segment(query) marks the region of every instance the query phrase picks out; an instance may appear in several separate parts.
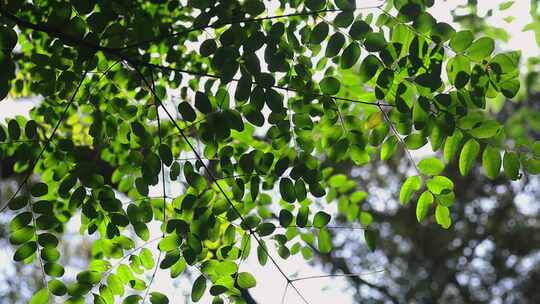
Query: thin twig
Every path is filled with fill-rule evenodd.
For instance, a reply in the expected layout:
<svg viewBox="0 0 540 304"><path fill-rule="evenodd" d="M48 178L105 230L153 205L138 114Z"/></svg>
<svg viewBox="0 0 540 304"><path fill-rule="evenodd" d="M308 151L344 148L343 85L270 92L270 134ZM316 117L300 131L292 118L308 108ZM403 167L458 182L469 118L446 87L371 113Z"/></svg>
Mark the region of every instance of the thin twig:
<svg viewBox="0 0 540 304"><path fill-rule="evenodd" d="M165 175L165 167L162 159L160 158L161 171L162 179L162 187L163 209L163 225L167 226L166 203L166 198ZM144 304L148 295L151 286L155 278L163 253L160 249L157 260L151 279L146 288L142 303ZM158 103L155 103L157 122L159 142L160 147L162 143L161 124L159 113L159 107ZM152 83L152 90L155 90L155 83L153 77L153 71L151 71ZM162 233L162 237L165 238L165 232L163 229Z"/></svg>
<svg viewBox="0 0 540 304"><path fill-rule="evenodd" d="M142 80L150 90L155 99L159 104L170 119L173 124L187 144L192 151L199 160L201 164L218 189L224 197L229 205L244 224L246 221L244 217L232 202L219 182L207 165L202 161L202 158L193 145L189 139L183 131L167 109L163 104L161 100L155 91L151 89L147 79L142 73L137 65L130 63L130 64ZM268 252L265 247L262 247L265 252L271 261L278 270L287 281L290 282L289 278L275 260ZM306 304L310 304L309 303L296 287L291 282L291 285ZM249 229L250 232L258 243L258 244L262 246L262 242L252 229Z"/></svg>
<svg viewBox="0 0 540 304"><path fill-rule="evenodd" d="M305 280L316 279L334 277L357 277L385 272L387 270L385 269L381 269L373 271L363 273L349 274L337 274L319 275L309 276L292 279L292 281L300 281Z"/></svg>
<svg viewBox="0 0 540 304"><path fill-rule="evenodd" d="M413 157L402 138L401 137L393 124L390 120L386 112L380 107L379 108L385 120L396 137L402 146L409 160L417 172L419 176L423 176L416 164Z"/></svg>
<svg viewBox="0 0 540 304"><path fill-rule="evenodd" d="M22 188L28 181L35 168L37 164L41 158L44 152L49 146L50 143L54 137L60 125L65 118L70 107L74 101L75 97L77 94L86 76L87 72L86 70L82 77L70 99L66 105L60 117L52 131L51 134L40 151L37 157L33 161L27 173L15 192L8 201L5 206L0 209L0 213L4 211L8 206L11 201L18 195Z"/></svg>

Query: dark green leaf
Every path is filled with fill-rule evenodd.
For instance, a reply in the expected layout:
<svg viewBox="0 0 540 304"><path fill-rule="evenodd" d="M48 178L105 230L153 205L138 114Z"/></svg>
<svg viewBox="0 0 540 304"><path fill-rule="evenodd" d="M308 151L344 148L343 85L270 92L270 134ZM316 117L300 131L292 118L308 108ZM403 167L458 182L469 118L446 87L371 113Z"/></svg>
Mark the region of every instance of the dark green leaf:
<svg viewBox="0 0 540 304"><path fill-rule="evenodd" d="M198 302L202 297L203 296L206 289L206 278L202 275L200 275L195 281L192 287L191 298L193 302Z"/></svg>
<svg viewBox="0 0 540 304"><path fill-rule="evenodd" d="M340 88L340 81L337 79L333 77L326 77L319 83L322 93L328 95L334 95L338 93Z"/></svg>
<svg viewBox="0 0 540 304"><path fill-rule="evenodd" d="M290 203L294 203L296 199L296 197L294 185L292 181L288 178L281 178L279 186L279 188L282 199Z"/></svg>

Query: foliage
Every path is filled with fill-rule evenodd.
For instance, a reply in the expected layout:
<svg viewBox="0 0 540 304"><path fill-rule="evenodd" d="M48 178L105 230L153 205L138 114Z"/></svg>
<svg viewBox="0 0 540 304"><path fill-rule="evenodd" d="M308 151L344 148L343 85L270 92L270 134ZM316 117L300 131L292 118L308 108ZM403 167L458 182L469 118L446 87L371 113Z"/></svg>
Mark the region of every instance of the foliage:
<svg viewBox="0 0 540 304"><path fill-rule="evenodd" d="M10 225L15 261L29 263L37 259L43 267L46 288L35 292L34 301L60 296L75 304L91 293L96 303L110 303L121 297L125 303L168 303L166 295L149 293L153 279L145 280L144 273L168 268L172 278L180 276L187 266L200 272L193 285L191 299L196 302L208 291L219 304L225 297L242 303L241 291L256 286L256 278L238 268L254 249L262 266L269 262L294 286L268 249L274 246L282 259L299 253L309 260L315 249L324 254L332 251L331 216L320 209L323 196L352 222L362 224L367 245L374 251L378 236L371 215L361 204L370 193L324 163L353 162L357 167L380 160L388 161L402 148L418 172L404 181L400 194L400 202L416 201L416 215L419 223L432 214L441 228L451 227L450 211L455 197L453 180L443 175L445 168L457 161L461 175L471 174L481 154L487 177L496 178L502 169L506 177L515 181L524 173L540 173L538 142L511 134L489 113L488 102L495 98L512 98L519 92L519 52L494 53L495 41L489 36L476 37L471 31L457 31L447 24L436 20L426 11L434 1L392 1L372 7L356 7L353 1L337 0L282 1L275 15L268 15L263 1L148 1L0 1L0 63L0 98L42 95L43 101L31 111L31 119L16 117L0 127L1 156L22 179L12 198L1 207L16 212ZM81 233L96 235L89 267L76 276L76 281L65 286L57 239L72 218L80 217ZM436 154L415 163L409 151L423 148L429 143ZM161 235L152 239L149 226L159 222ZM174 183L185 187L180 195L170 195ZM156 257L145 247L158 245L160 254Z"/></svg>

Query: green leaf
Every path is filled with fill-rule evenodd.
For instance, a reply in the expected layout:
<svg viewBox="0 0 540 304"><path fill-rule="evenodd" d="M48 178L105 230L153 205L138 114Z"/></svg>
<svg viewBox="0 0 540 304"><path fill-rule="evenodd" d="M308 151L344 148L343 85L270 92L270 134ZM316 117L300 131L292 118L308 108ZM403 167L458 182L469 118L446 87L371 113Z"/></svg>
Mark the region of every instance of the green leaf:
<svg viewBox="0 0 540 304"><path fill-rule="evenodd" d="M495 44L493 39L489 37L482 37L473 42L471 46L469 48L467 54L472 60L479 61L491 55L495 47Z"/></svg>
<svg viewBox="0 0 540 304"><path fill-rule="evenodd" d="M500 153L498 149L492 146L487 145L484 150L482 156L482 162L483 168L487 177L491 179L495 179L499 174L501 166L502 161Z"/></svg>
<svg viewBox="0 0 540 304"><path fill-rule="evenodd" d="M154 292L150 293L150 302L153 304L168 304L169 302L167 296L159 292Z"/></svg>
<svg viewBox="0 0 540 304"><path fill-rule="evenodd" d="M18 120L12 119L8 121L8 133L11 140L18 140L20 137L21 133L21 129L17 121Z"/></svg>
<svg viewBox="0 0 540 304"><path fill-rule="evenodd" d="M303 180L301 179L297 179L294 186L295 188L295 193L296 199L300 202L304 201L305 200L307 196L307 192L305 184Z"/></svg>
<svg viewBox="0 0 540 304"><path fill-rule="evenodd" d="M200 46L200 54L205 57L207 57L214 53L216 51L217 47L217 45L214 39L208 39L204 41L203 41Z"/></svg>
<svg viewBox="0 0 540 304"><path fill-rule="evenodd" d="M140 304L143 299L141 296L134 294L136 295L131 295L127 297L123 300L122 304Z"/></svg>
<svg viewBox="0 0 540 304"><path fill-rule="evenodd" d="M499 84L500 89L504 96L508 98L512 98L516 96L519 91L520 87L520 83L519 79L510 79L500 83Z"/></svg>
<svg viewBox="0 0 540 304"><path fill-rule="evenodd" d="M31 195L35 197L40 197L46 195L48 192L48 188L47 184L43 183L40 182L33 185L32 186L30 190Z"/></svg>
<svg viewBox="0 0 540 304"><path fill-rule="evenodd" d="M266 222L264 223L262 223L257 226L257 231L258 235L262 237L270 235L274 232L276 228L274 224Z"/></svg>
<svg viewBox="0 0 540 304"><path fill-rule="evenodd" d="M330 220L331 218L331 216L323 211L320 211L316 213L313 220L313 226L317 228L322 228L326 226Z"/></svg>
<svg viewBox="0 0 540 304"><path fill-rule="evenodd" d="M310 36L310 43L313 44L317 45L322 43L326 38L329 32L329 25L325 22L319 22L313 29Z"/></svg>
<svg viewBox="0 0 540 304"><path fill-rule="evenodd" d="M107 279L107 285L111 288L111 292L115 295L118 295L123 296L124 292L125 292L124 285L119 277L115 274L110 274Z"/></svg>
<svg viewBox="0 0 540 304"><path fill-rule="evenodd" d="M372 252L375 251L378 237L376 231L372 229L365 229L364 232L364 238L368 247Z"/></svg>
<svg viewBox="0 0 540 304"><path fill-rule="evenodd" d="M443 153L444 159L446 163L450 163L454 158L456 154L459 149L461 141L463 137L463 134L458 130L457 130L450 136L448 136L445 142Z"/></svg>
<svg viewBox="0 0 540 304"><path fill-rule="evenodd" d="M324 9L326 5L326 0L306 0L305 3L306 7L310 9L312 11L316 11Z"/></svg>
<svg viewBox="0 0 540 304"><path fill-rule="evenodd" d="M405 137L404 141L407 148L411 150L415 150L419 149L424 146L427 142L427 139L423 134L419 133L414 133Z"/></svg>
<svg viewBox="0 0 540 304"><path fill-rule="evenodd" d="M503 158L503 166L505 175L509 178L513 180L515 180L519 179L519 170L520 166L519 159L516 153L510 151L506 151Z"/></svg>
<svg viewBox="0 0 540 304"><path fill-rule="evenodd" d="M165 144L161 144L159 147L159 153L160 157L164 163L168 166L172 165L173 157L171 150L169 146Z"/></svg>
<svg viewBox="0 0 540 304"><path fill-rule="evenodd" d="M9 203L9 208L13 210L18 210L28 205L30 199L28 197L24 196L20 196L13 198Z"/></svg>
<svg viewBox="0 0 540 304"><path fill-rule="evenodd" d="M374 77L378 70L381 65L379 59L375 56L371 54L370 54L363 60L360 66L359 71L359 78L360 82L364 83L370 80Z"/></svg>
<svg viewBox="0 0 540 304"><path fill-rule="evenodd" d="M422 222L424 220L428 213L430 205L433 203L434 199L433 195L428 191L424 191L420 196L417 203L416 211L416 215L418 222Z"/></svg>
<svg viewBox="0 0 540 304"><path fill-rule="evenodd" d="M501 10L501 11L509 9L514 3L516 1L508 0L510 1L506 1L500 4L499 5L499 10Z"/></svg>
<svg viewBox="0 0 540 304"><path fill-rule="evenodd" d="M332 243L331 236L329 232L326 228L323 228L319 230L318 239L318 247L320 252L324 254L329 253L332 249Z"/></svg>
<svg viewBox="0 0 540 304"><path fill-rule="evenodd" d="M454 189L454 183L448 178L444 176L434 176L433 178L429 179L426 183L428 190L434 194L438 195L444 193L451 191Z"/></svg>
<svg viewBox="0 0 540 304"><path fill-rule="evenodd" d="M319 84L320 87L323 94L330 95L334 95L338 93L340 88L340 81L337 79L333 77L325 77Z"/></svg>
<svg viewBox="0 0 540 304"><path fill-rule="evenodd" d="M13 29L5 26L1 26L0 29L0 50L2 50L7 54L11 53L12 51L15 47L18 39L17 34Z"/></svg>
<svg viewBox="0 0 540 304"><path fill-rule="evenodd" d="M480 145L477 141L473 139L469 139L465 144L462 149L459 160L459 170L461 175L465 176L469 174L475 163L480 149Z"/></svg>
<svg viewBox="0 0 540 304"><path fill-rule="evenodd" d="M252 288L256 286L256 280L254 276L247 272L240 272L239 274L238 272L237 280L238 286L243 289L247 289Z"/></svg>
<svg viewBox="0 0 540 304"><path fill-rule="evenodd" d="M37 137L37 124L34 120L30 120L26 123L25 128L25 134L29 139L33 139Z"/></svg>
<svg viewBox="0 0 540 304"><path fill-rule="evenodd" d="M325 57L331 58L336 56L337 55L338 55L346 41L344 35L338 32L332 35L329 40L326 49L325 53Z"/></svg>
<svg viewBox="0 0 540 304"><path fill-rule="evenodd" d="M10 237L9 240L11 244L18 245L22 244L28 241L32 238L34 237L34 231L33 227L29 226L27 226L13 232Z"/></svg>
<svg viewBox="0 0 540 304"><path fill-rule="evenodd" d="M207 114L211 112L212 112L212 106L208 97L205 93L197 91L195 95L195 107L202 113Z"/></svg>
<svg viewBox="0 0 540 304"><path fill-rule="evenodd" d="M421 173L427 175L431 175L431 176L440 174L444 169L445 167L443 163L438 158L434 157L430 157L422 160L417 165Z"/></svg>
<svg viewBox="0 0 540 304"><path fill-rule="evenodd" d="M38 235L37 240L38 240L38 244L45 248L52 247L57 247L57 246L59 242L57 238L57 237L50 233L42 233Z"/></svg>
<svg viewBox="0 0 540 304"><path fill-rule="evenodd" d="M435 214L436 221L442 228L447 229L451 226L452 221L451 220L449 209L445 206L437 205L436 209Z"/></svg>
<svg viewBox="0 0 540 304"><path fill-rule="evenodd" d="M356 8L356 4L355 0L336 0L334 1L337 7L342 10L351 10Z"/></svg>
<svg viewBox="0 0 540 304"><path fill-rule="evenodd" d="M13 257L14 261L22 261L34 254L37 250L37 244L35 241L31 241L24 244L18 248L15 252Z"/></svg>
<svg viewBox="0 0 540 304"><path fill-rule="evenodd" d="M202 297L203 296L206 289L207 284L206 279L203 275L200 275L195 281L192 287L191 298L193 302L198 302Z"/></svg>
<svg viewBox="0 0 540 304"><path fill-rule="evenodd" d="M309 211L309 207L307 206L302 206L298 211L296 221L297 226L302 227L306 227L306 226L308 222Z"/></svg>
<svg viewBox="0 0 540 304"><path fill-rule="evenodd" d="M39 304L48 303L49 301L49 294L47 289L45 288L41 288L43 289L38 290L32 297L29 302L29 304Z"/></svg>
<svg viewBox="0 0 540 304"><path fill-rule="evenodd" d="M354 66L360 58L361 50L360 46L357 43L353 42L347 46L344 50L340 58L340 68L343 69L348 69Z"/></svg>
<svg viewBox="0 0 540 304"><path fill-rule="evenodd" d="M488 121L484 121L469 131L469 134L479 139L485 139L493 137L500 131L502 127L497 121L493 120L486 120Z"/></svg>
<svg viewBox="0 0 540 304"><path fill-rule="evenodd" d="M373 31L369 24L362 20L356 20L351 26L349 32L349 34L352 39L359 40L364 39L367 35Z"/></svg>
<svg viewBox="0 0 540 304"><path fill-rule="evenodd" d="M449 24L442 22L438 22L434 27L432 30L432 37L436 38L442 42L444 42L452 38L452 37L455 33L455 31Z"/></svg>
<svg viewBox="0 0 540 304"><path fill-rule="evenodd" d="M203 192L208 186L206 179L202 176L194 172L189 172L186 177L186 179L189 185L194 188L198 190L199 192Z"/></svg>
<svg viewBox="0 0 540 304"><path fill-rule="evenodd" d="M147 269L151 269L153 268L155 263L154 262L153 256L151 252L148 248L142 248L139 256L141 260L142 265Z"/></svg>
<svg viewBox="0 0 540 304"><path fill-rule="evenodd" d="M456 33L452 38L450 41L450 46L454 51L458 53L466 50L472 43L474 39L474 35L471 31L465 30L466 31L461 31Z"/></svg>
<svg viewBox="0 0 540 304"><path fill-rule="evenodd" d="M381 33L371 32L366 35L366 38L364 42L364 46L368 52L377 52L385 48L387 44L383 33Z"/></svg>
<svg viewBox="0 0 540 304"><path fill-rule="evenodd" d="M56 296L63 296L67 291L67 289L64 283L61 281L57 279L53 279L48 282L48 288L51 293Z"/></svg>
<svg viewBox="0 0 540 304"><path fill-rule="evenodd" d="M394 136L390 136L392 137L388 137L386 141L382 144L380 154L381 160L385 161L386 160L390 159L395 153L397 149L398 145L398 141L396 137Z"/></svg>
<svg viewBox="0 0 540 304"><path fill-rule="evenodd" d="M283 227L287 227L291 224L293 220L293 216L291 212L285 209L282 209L279 214L279 221L281 226Z"/></svg>
<svg viewBox="0 0 540 304"><path fill-rule="evenodd" d="M420 177L421 176L411 176L406 179L401 188L400 193L400 204L404 204L408 203L416 191L417 192L422 186L422 181Z"/></svg>
<svg viewBox="0 0 540 304"><path fill-rule="evenodd" d="M64 275L65 271L63 266L57 263L52 263L46 263L44 266L44 270L47 275L54 277L60 277Z"/></svg>
<svg viewBox="0 0 540 304"><path fill-rule="evenodd" d="M294 203L296 199L296 197L294 185L290 178L281 178L279 186L280 193L282 198L286 201L290 203Z"/></svg>
<svg viewBox="0 0 540 304"><path fill-rule="evenodd" d="M185 102L181 102L178 106L178 112L181 114L183 119L187 121L193 122L196 118L196 114L194 110L189 103L184 101Z"/></svg>

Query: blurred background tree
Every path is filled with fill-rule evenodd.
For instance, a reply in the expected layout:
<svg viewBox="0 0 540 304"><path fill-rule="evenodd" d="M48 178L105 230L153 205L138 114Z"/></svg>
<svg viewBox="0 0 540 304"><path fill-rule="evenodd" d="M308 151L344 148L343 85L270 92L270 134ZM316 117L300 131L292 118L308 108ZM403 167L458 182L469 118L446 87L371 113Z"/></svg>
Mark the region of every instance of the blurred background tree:
<svg viewBox="0 0 540 304"><path fill-rule="evenodd" d="M404 206L399 204L399 181L404 179L412 168L404 165L405 153L401 150L399 156L390 161L370 163L359 170L352 163L326 164L353 180L370 194L365 203L369 205L375 223L379 223L380 234L378 250L372 252L353 234L338 232L340 241L339 249L328 255L318 254L318 260L330 273L352 273L383 267L387 270L374 281L353 276L347 278L356 291L356 299L365 303L536 303L540 297L540 291L537 287L540 280L540 183L538 177L526 174L520 181L511 182L503 178L490 180L478 170L466 177L460 176L457 164L447 167L443 175L448 176L454 181L456 190L456 201L452 209L453 229L443 230L436 226L433 218L426 224L418 224L415 219L415 204L408 204ZM540 100L539 57L522 58L523 86L517 100L491 100L491 110L500 122L504 122L511 142L518 143L540 138ZM466 5L461 5L452 10L453 21L462 27L487 35L502 41L508 41L510 37L503 24L492 24L490 17L513 5L513 1L506 1L490 10L484 16L478 15L478 0L469 0ZM533 21L524 30L534 30L540 42L540 20L537 0L532 0L530 13ZM516 18L527 18L527 16L509 16L504 19L510 23ZM344 225L347 221L346 213L339 218Z"/></svg>

